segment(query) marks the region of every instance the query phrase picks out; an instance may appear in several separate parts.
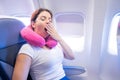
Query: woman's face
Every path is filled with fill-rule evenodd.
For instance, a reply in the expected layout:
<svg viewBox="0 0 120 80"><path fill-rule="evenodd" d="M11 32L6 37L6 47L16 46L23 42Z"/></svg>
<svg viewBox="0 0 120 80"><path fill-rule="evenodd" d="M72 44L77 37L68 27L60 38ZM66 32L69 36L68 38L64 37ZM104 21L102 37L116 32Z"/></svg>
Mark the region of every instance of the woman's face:
<svg viewBox="0 0 120 80"><path fill-rule="evenodd" d="M35 32L39 34L41 36L45 38L49 35L46 31L45 28L48 24L52 22L52 19L50 13L46 11L42 11L38 16L35 21L36 22L32 22L32 27L33 27Z"/></svg>

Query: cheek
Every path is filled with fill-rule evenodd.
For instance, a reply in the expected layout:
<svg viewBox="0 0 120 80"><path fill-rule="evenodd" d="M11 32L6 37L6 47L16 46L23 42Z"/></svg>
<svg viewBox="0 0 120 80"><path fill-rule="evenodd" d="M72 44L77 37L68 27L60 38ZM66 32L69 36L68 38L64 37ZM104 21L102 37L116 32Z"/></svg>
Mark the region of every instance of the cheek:
<svg viewBox="0 0 120 80"><path fill-rule="evenodd" d="M38 23L38 20L35 24L35 28L34 29L36 28L36 31L44 31L44 30L46 26L46 24L44 22L40 21Z"/></svg>
<svg viewBox="0 0 120 80"><path fill-rule="evenodd" d="M43 28L47 25L43 22L39 22L38 24L37 22L37 25Z"/></svg>
<svg viewBox="0 0 120 80"><path fill-rule="evenodd" d="M45 28L44 25L40 24L42 25L38 25L36 26L37 28L36 27L37 31L43 32Z"/></svg>

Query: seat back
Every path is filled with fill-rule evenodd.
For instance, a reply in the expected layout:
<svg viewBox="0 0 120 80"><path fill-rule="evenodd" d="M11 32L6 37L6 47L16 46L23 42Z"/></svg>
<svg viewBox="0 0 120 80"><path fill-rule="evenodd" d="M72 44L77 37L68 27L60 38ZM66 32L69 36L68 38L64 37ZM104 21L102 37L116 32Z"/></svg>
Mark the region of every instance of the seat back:
<svg viewBox="0 0 120 80"><path fill-rule="evenodd" d="M26 26L20 21L16 19L8 18L0 18L0 78L3 80L10 80L12 79L12 75L15 62L17 54L20 48L25 42L25 40L21 37L19 33L20 33L20 30L24 27Z"/></svg>

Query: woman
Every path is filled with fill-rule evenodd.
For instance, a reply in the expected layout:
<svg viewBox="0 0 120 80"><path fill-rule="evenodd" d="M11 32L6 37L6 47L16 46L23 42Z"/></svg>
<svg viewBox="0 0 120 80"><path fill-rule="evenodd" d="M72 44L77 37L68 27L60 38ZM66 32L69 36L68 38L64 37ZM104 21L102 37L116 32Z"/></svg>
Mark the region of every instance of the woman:
<svg viewBox="0 0 120 80"><path fill-rule="evenodd" d="M28 43L24 44L21 48L17 57L15 66L13 74L12 80L27 80L28 74L30 70L30 73L33 80L63 80L65 76L65 72L64 72L62 63L63 59L63 58L70 59L70 60L74 59L74 56L72 51L69 46L68 46L57 32L54 27L52 23L52 16L53 18L51 11L47 9L39 8L41 9L36 10L33 14L31 18L31 26L34 31L35 32L44 38L44 39L50 36L59 43L55 47L51 48L50 48L45 45L42 47L37 47L32 45ZM67 78L66 80L68 80Z"/></svg>

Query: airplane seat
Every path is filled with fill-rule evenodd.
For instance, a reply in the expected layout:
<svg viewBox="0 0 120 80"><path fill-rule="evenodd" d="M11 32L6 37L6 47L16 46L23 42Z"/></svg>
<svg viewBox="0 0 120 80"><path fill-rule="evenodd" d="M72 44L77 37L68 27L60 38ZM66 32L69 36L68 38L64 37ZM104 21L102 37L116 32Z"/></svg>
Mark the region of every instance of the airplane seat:
<svg viewBox="0 0 120 80"><path fill-rule="evenodd" d="M26 26L20 21L16 19L10 18L0 18L0 80L10 80L12 79L12 75L15 62L17 54L21 46L25 43L26 43L24 39L21 37L19 33L22 28ZM27 80L31 80L30 78Z"/></svg>

